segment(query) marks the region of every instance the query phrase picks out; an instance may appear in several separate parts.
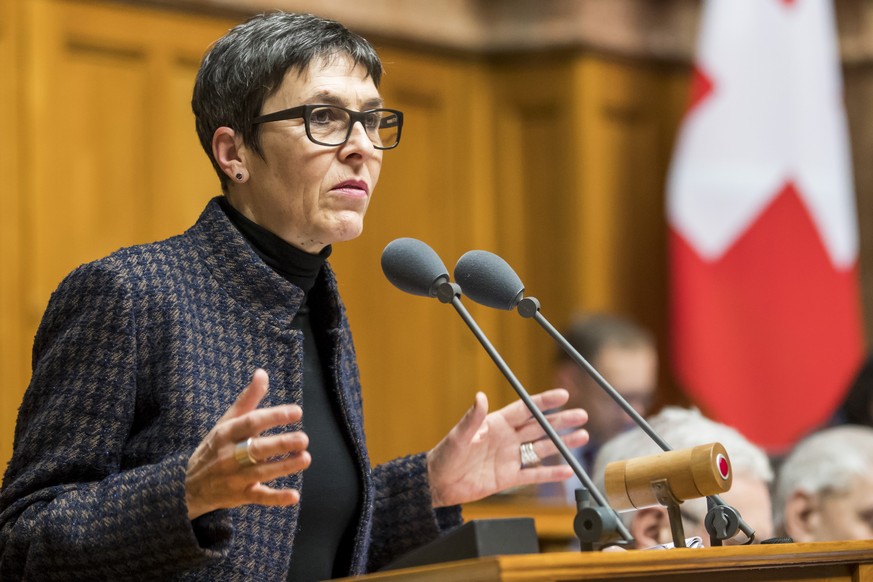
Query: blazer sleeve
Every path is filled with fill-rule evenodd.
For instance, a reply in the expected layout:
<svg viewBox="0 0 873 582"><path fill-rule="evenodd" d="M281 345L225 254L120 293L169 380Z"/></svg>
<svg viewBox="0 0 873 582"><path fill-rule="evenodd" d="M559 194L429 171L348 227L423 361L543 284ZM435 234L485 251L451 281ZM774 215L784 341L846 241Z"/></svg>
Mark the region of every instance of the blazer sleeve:
<svg viewBox="0 0 873 582"><path fill-rule="evenodd" d="M367 570L375 571L407 552L428 542L463 523L460 505L435 509L432 504L427 472L426 455L423 453L401 458L378 466L374 469L375 499L372 533Z"/></svg>
<svg viewBox="0 0 873 582"><path fill-rule="evenodd" d="M154 464L128 467L123 459L124 443L136 424L137 341L136 298L123 270L108 259L80 267L66 278L52 296L34 342L32 379L20 408L13 453L0 492L0 580L63 578L112 579L131 577L159 578L226 554L232 533L228 518L219 511L193 523L188 519L184 485L189 451L170 454Z"/></svg>

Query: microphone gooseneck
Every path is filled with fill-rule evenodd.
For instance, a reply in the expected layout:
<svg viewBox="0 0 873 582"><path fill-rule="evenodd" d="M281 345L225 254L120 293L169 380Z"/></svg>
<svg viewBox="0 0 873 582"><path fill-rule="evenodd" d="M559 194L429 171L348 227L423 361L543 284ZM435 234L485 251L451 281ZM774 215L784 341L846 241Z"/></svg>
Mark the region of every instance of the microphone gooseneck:
<svg viewBox="0 0 873 582"><path fill-rule="evenodd" d="M449 282L443 263L428 245L418 240L405 238L393 241L387 245L382 257L382 267L389 281L403 291L417 295L436 297L443 303L451 303L460 316L505 377L550 439L598 504L612 515L616 515L605 498L597 489L595 485L535 403L460 300L461 288L458 284ZM633 538L622 522L616 517L615 529L625 541L632 542ZM488 284L495 289L502 289L506 281L496 280ZM517 289L512 293L518 297L523 296L523 287L517 277ZM507 297L503 297L503 304L511 300ZM473 255L470 262L475 261L477 255Z"/></svg>
<svg viewBox="0 0 873 582"><path fill-rule="evenodd" d="M541 313L539 301L533 297L524 297L524 286L520 278L506 261L497 255L488 251L474 250L466 253L459 259L454 270L455 279L459 282L464 293L478 303L499 309L508 310L515 308L522 317L534 319L591 378L602 388L663 451L673 451L672 447L661 438L648 423L557 330ZM749 539L749 544L754 538L754 531L740 516L738 526ZM707 498L715 505L729 507L718 495L712 495Z"/></svg>

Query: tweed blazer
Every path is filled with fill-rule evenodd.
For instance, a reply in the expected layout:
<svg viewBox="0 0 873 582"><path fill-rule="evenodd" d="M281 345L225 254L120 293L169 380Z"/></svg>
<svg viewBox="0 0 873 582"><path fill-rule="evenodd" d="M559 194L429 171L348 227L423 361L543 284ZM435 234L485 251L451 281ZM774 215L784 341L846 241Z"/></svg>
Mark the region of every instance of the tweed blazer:
<svg viewBox="0 0 873 582"><path fill-rule="evenodd" d="M34 341L32 378L19 412L13 452L0 493L0 579L112 579L283 580L289 568L299 509L250 505L214 511L192 521L186 516L185 477L189 456L261 366L270 374L270 389L262 406L302 402L302 333L291 326L304 294L263 263L213 199L191 230L165 241L123 249L71 272L53 294ZM364 440L360 384L351 334L332 270L326 264L311 295L321 318L312 325L322 331L327 386L341 409L347 434L356 454L363 498L352 560L352 574L374 569L462 522L459 507L433 510L423 454L406 457L371 469ZM270 482L275 487L296 487L307 496L305 472Z"/></svg>

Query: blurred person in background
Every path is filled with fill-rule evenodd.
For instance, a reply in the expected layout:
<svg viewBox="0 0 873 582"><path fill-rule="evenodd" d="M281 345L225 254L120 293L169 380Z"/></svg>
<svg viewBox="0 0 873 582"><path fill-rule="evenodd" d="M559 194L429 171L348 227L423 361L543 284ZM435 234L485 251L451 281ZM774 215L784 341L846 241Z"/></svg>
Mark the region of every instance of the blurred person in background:
<svg viewBox="0 0 873 582"><path fill-rule="evenodd" d="M825 429L807 437L798 443L780 465L774 495L775 522L778 530L798 542L873 539L873 427L846 425Z"/></svg>
<svg viewBox="0 0 873 582"><path fill-rule="evenodd" d="M655 341L651 333L627 318L609 313L594 313L577 316L563 333L567 340L639 414L645 416L649 410L657 387L658 371L658 359ZM567 389L570 394L567 408L583 407L588 413L588 421L585 427L589 435L588 443L572 451L584 470L590 474L597 451L607 440L635 425L633 421L611 397L573 360L563 350L559 350L555 367L555 385ZM561 485L550 483L539 487L539 497L547 499L558 499L573 506L575 491L581 484L575 475ZM554 462L565 462L560 458Z"/></svg>
<svg viewBox="0 0 873 582"><path fill-rule="evenodd" d="M696 409L668 406L647 420L654 430L675 450L684 449L715 442L721 443L725 447L732 466L733 476L731 489L719 497L739 511L744 520L755 530L755 540L759 542L773 536L772 508L769 487L773 479L773 470L766 454L733 428L706 418ZM655 455L664 451L641 429L635 428L613 438L601 447L595 461L592 479L599 490L605 495L604 478L607 465L615 461ZM636 549L643 549L662 544L672 543L673 539L666 507L656 506L619 513L621 518L634 538ZM680 506L686 539L700 535L705 546L710 543L704 524L707 507L705 498L685 500Z"/></svg>

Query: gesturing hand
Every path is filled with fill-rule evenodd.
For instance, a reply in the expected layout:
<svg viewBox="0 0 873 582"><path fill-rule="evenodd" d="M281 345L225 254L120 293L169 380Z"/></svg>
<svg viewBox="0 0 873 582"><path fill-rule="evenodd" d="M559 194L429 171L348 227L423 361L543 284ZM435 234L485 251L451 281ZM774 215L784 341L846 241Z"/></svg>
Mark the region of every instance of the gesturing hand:
<svg viewBox="0 0 873 582"><path fill-rule="evenodd" d="M567 464L521 468L520 447L522 443L533 442L535 452L542 459L556 454L557 450L521 400L488 415L487 399L484 393L478 392L472 407L442 441L427 454L430 487L435 507L471 502L514 486L563 480L572 476L572 470ZM587 413L581 409L571 409L547 415L547 419L557 432L580 426L588 420ZM553 389L531 397L540 410L554 409L566 403L570 395L563 389ZM587 443L589 434L583 429L577 428L562 436L563 443L572 448Z"/></svg>
<svg viewBox="0 0 873 582"><path fill-rule="evenodd" d="M276 489L265 486L261 482L301 471L308 467L311 460L307 449L309 439L304 432L294 431L263 437L258 435L268 429L297 422L302 418L302 409L296 405L285 405L261 409L257 408L268 390L268 375L263 369L254 371L252 380L194 451L188 463L185 484L189 519L193 519L210 511L247 504L282 506L292 505L300 501L299 491L292 489ZM235 457L236 444L250 439L249 454L258 463L244 466Z"/></svg>

